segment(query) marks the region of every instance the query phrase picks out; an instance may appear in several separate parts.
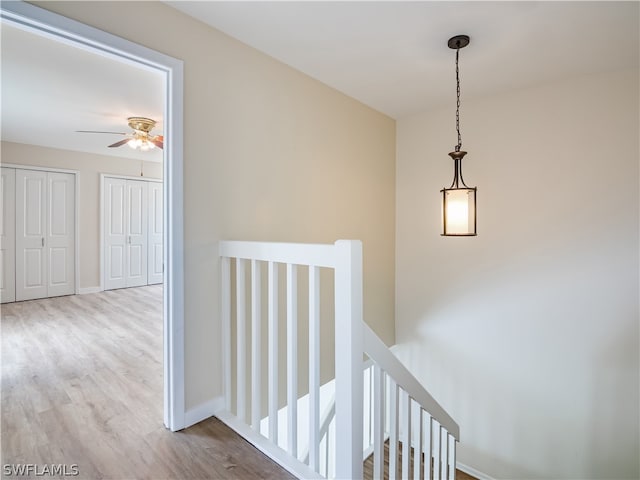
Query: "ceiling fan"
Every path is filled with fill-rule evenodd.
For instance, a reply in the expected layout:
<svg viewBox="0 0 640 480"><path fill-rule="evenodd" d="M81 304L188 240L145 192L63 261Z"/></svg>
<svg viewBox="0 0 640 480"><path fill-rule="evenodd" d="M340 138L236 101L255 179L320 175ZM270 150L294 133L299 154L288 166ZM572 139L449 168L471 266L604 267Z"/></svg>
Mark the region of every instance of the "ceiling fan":
<svg viewBox="0 0 640 480"><path fill-rule="evenodd" d="M119 132L91 131L75 131L79 133L89 133L110 134L123 135L127 138L107 146L111 148L119 147L126 144L132 148L146 151L157 147L162 149L164 137L161 135L152 135L151 130L156 126L156 121L145 117L128 117L128 126L134 131L129 133Z"/></svg>

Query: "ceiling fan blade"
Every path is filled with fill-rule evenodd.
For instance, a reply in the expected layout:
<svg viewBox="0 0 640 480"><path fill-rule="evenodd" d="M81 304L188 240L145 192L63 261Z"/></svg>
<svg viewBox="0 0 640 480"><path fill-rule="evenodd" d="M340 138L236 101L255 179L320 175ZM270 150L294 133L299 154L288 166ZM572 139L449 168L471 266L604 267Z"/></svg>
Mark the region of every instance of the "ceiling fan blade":
<svg viewBox="0 0 640 480"><path fill-rule="evenodd" d="M108 146L110 148L119 147L123 145L129 141L130 139L128 138L117 142L113 144Z"/></svg>
<svg viewBox="0 0 640 480"><path fill-rule="evenodd" d="M156 146L161 149L163 149L163 137L161 136L159 136L151 140L151 142Z"/></svg>
<svg viewBox="0 0 640 480"><path fill-rule="evenodd" d="M120 132L116 132L98 131L76 131L76 133L89 133L108 134L127 135L127 133Z"/></svg>

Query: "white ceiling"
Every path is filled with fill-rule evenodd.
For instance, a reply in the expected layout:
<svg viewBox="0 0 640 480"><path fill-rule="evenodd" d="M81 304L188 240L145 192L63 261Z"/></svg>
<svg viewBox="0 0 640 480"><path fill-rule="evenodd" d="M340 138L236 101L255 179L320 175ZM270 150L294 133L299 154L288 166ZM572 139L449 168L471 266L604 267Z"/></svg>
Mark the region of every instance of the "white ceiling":
<svg viewBox="0 0 640 480"><path fill-rule="evenodd" d="M160 148L147 152L135 151L125 145L118 148L106 148L124 137L117 135L76 133L76 129L130 133L126 118L132 116L143 116L159 121L153 133L162 134L164 91L162 74L69 45L2 23L1 48L2 140L98 154L153 161L163 161Z"/></svg>
<svg viewBox="0 0 640 480"><path fill-rule="evenodd" d="M639 2L454 2L208 2L178 1L166 3L258 49L364 103L395 118L452 102L455 93L454 52L446 46L447 39L456 34L471 35L471 45L460 52L463 99L524 87L573 76L639 66Z"/></svg>
<svg viewBox="0 0 640 480"><path fill-rule="evenodd" d="M397 118L437 106L452 106L455 93L454 54L445 44L450 36L462 33L470 35L473 43L461 52L462 100L573 76L629 67L639 68L639 2L236 2L200 2L167 2L172 6L193 16L392 117ZM126 117L144 116L159 120L154 133L162 133L163 107L163 79L158 73L61 43L2 23L1 34L2 140L161 162L161 151L137 152L126 147L106 148L122 136L74 133L79 130L128 132Z"/></svg>

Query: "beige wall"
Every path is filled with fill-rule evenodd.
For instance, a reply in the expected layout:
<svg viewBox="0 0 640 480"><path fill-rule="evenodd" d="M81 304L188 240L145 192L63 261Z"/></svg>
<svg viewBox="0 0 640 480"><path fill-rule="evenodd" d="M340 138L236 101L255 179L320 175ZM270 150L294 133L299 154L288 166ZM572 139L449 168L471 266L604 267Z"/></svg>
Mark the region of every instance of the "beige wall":
<svg viewBox="0 0 640 480"><path fill-rule="evenodd" d="M14 164L69 169L78 171L80 175L79 194L80 248L79 252L80 274L80 289L100 286L100 209L100 173L140 177L141 164L139 160L114 157L8 142L1 142L1 164ZM143 170L145 178L162 179L162 164L157 162L144 162Z"/></svg>
<svg viewBox="0 0 640 480"><path fill-rule="evenodd" d="M452 162L447 155L456 141L451 107L397 121L397 304L396 335L403 359L459 422L461 430L459 460L497 478L638 478L639 366L638 248L639 244L639 79L637 70L583 77L479 100L463 101L462 120L466 183L478 186L478 236L474 238L440 237L440 189L452 181Z"/></svg>
<svg viewBox="0 0 640 480"><path fill-rule="evenodd" d="M213 29L159 2L40 2L40 6L183 60L185 79L184 105L185 283L186 405L190 409L221 393L217 242L222 239L304 242L332 242L343 237L363 240L365 261L364 295L366 320L389 344L394 342L395 121Z"/></svg>

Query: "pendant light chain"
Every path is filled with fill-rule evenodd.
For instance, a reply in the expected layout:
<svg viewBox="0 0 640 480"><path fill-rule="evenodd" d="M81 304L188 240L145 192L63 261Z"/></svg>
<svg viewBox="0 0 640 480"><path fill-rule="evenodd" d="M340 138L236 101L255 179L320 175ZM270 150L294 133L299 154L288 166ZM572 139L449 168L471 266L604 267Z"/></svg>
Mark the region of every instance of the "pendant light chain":
<svg viewBox="0 0 640 480"><path fill-rule="evenodd" d="M456 113L456 120L457 140L457 144L454 151L459 152L462 146L459 117L460 104L461 104L460 100L460 96L461 90L460 91L459 68L458 62L459 58L459 46L456 50L456 83L457 87L456 94L457 92Z"/></svg>

